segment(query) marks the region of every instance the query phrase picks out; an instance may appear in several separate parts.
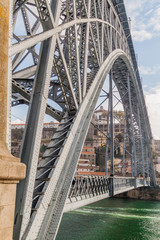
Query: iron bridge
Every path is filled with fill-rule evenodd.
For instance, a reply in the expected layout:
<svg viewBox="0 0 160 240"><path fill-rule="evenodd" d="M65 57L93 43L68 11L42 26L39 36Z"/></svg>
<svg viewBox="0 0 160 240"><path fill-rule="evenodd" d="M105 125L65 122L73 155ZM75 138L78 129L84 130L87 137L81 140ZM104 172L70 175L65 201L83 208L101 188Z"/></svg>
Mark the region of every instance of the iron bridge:
<svg viewBox="0 0 160 240"><path fill-rule="evenodd" d="M135 189L141 187L145 187L143 186L149 187L151 182L146 179L130 177L118 177L96 176L92 176L84 175L80 176L76 175L73 180L72 183L64 209L64 213L92 203L103 199L111 197L115 195Z"/></svg>
<svg viewBox="0 0 160 240"><path fill-rule="evenodd" d="M144 186L155 185L155 178L152 159L151 144L152 135L149 122L140 78L128 21L123 0L12 0L10 10L10 44L9 53L10 93L9 100L12 96L12 107L25 103L28 107L26 124L20 156L27 167L26 179L19 183L17 190L14 236L14 240L55 239L63 212L76 207L138 187ZM114 175L114 151L113 96L113 89L115 85L120 95L120 102L122 103L125 115L125 127L123 147L123 177L75 177L73 185L73 179L76 167L87 132L98 99L108 74L109 90L107 94L109 103L106 142L106 160L111 162L110 172ZM45 112L60 123L41 160L38 162ZM127 153L131 162L131 178L126 178L124 166ZM8 111L8 120L11 115Z"/></svg>

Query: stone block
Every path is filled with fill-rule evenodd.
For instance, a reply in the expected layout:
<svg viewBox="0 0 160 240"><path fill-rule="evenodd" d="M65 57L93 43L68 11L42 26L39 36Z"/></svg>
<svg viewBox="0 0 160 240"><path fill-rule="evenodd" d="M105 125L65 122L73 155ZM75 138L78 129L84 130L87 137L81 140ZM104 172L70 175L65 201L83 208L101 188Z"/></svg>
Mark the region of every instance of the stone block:
<svg viewBox="0 0 160 240"><path fill-rule="evenodd" d="M12 240L12 234L13 228L12 227L8 228L0 229L0 240Z"/></svg>
<svg viewBox="0 0 160 240"><path fill-rule="evenodd" d="M14 218L14 213L15 205L7 205L3 206L0 206L0 229L11 228L13 228Z"/></svg>
<svg viewBox="0 0 160 240"><path fill-rule="evenodd" d="M8 79L8 51L9 45L8 47L9 37L9 12L10 0L0 0L0 112L1 110L0 117L0 240L11 240L12 238L14 218L15 203L16 191L16 183L21 179L25 178L25 165L20 163L18 159L13 157L8 150L8 146L6 142L7 126L7 101Z"/></svg>
<svg viewBox="0 0 160 240"><path fill-rule="evenodd" d="M11 205L13 205L15 203L16 191L16 184L5 184L1 183L3 184L0 183L0 206Z"/></svg>

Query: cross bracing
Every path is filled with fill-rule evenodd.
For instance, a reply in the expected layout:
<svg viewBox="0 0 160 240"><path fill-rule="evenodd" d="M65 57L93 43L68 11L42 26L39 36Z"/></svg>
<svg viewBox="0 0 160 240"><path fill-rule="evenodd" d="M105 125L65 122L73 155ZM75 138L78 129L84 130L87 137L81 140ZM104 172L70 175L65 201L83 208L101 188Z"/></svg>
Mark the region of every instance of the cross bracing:
<svg viewBox="0 0 160 240"><path fill-rule="evenodd" d="M155 184L150 142L152 137L143 94L128 21L123 0L64 0L60 1L54 0L15 0L13 4L13 38L10 53L12 57L12 85L13 99L12 106L23 104L29 105L26 126L21 149L21 159L27 166L27 178L19 184L17 192L14 239L54 239L56 235L77 163L85 138L89 124L106 77L110 73L110 83L114 83L118 90L125 113L125 141L129 143L129 149L123 149L129 153L132 164L132 177L140 175L150 177L151 183ZM60 123L42 159L38 162L44 116L46 112ZM112 119L113 121L112 86L108 95L110 99L108 129L109 139L106 143L113 149L114 145ZM114 160L114 149L108 156ZM52 99L53 105L47 104L47 98ZM114 162L112 162L113 171L114 173Z"/></svg>

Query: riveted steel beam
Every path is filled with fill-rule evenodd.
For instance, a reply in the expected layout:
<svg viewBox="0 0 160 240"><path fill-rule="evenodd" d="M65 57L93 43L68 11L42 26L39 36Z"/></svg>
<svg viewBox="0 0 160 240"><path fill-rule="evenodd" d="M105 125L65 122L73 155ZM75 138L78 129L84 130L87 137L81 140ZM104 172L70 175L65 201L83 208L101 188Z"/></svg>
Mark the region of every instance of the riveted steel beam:
<svg viewBox="0 0 160 240"><path fill-rule="evenodd" d="M15 8L16 12L14 22L15 28L18 21L18 12L22 12L22 18L26 31L19 34L14 31L14 43L9 54L14 57L13 79L27 79L31 82L30 87L32 94L27 126L24 139L24 146L22 153L24 161L28 163L27 177L25 185L25 193L23 197L22 205L19 217L21 232L17 230L19 239L53 239L56 235L69 189L78 159L91 118L106 75L112 67L112 78L118 90L120 97L115 105L110 103L110 124L113 120L113 111L117 104L121 103L125 109L126 130L124 139L124 148L129 157L134 159L134 177L148 171L150 175L155 176L151 164L150 144L151 134L148 121L146 117L147 112L145 107L141 84L137 69L137 65L129 29L127 23L126 15L122 0L118 1L107 0L103 1L66 0L60 1L52 1L50 6L46 0L24 1L16 2ZM37 164L43 121L48 97L52 99L62 108L63 116L60 124L40 162ZM144 157L140 152L140 137L141 133L146 140L146 148L148 153L144 149ZM112 141L108 142L112 148L112 160L114 155L113 136ZM132 143L132 152L125 147L128 143ZM140 126L137 110L137 102L139 107L141 124ZM118 192L118 182L113 180L113 185ZM34 18L34 23L30 23L29 14ZM22 84L27 91L29 83L25 85L23 80ZM129 71L129 84L125 73ZM144 158L148 154L150 161ZM123 173L125 160L123 158ZM94 184L99 184L97 179ZM145 148L145 142L141 144ZM113 123L111 132L113 134ZM59 110L55 110L57 115ZM126 113L129 108L130 112Z"/></svg>

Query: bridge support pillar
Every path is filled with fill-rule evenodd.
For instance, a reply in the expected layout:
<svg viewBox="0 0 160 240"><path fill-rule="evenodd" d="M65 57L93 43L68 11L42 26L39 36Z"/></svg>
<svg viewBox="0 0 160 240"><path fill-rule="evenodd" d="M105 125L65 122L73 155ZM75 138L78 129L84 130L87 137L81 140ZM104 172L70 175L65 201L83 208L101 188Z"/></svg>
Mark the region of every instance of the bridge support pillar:
<svg viewBox="0 0 160 240"><path fill-rule="evenodd" d="M110 197L114 196L114 178L112 178L114 177L110 178L110 194L109 192Z"/></svg>
<svg viewBox="0 0 160 240"><path fill-rule="evenodd" d="M10 153L8 149L7 138L7 106L8 72L8 52L9 46L8 48L9 30L9 14L10 0L0 0L0 240L11 240L12 238L13 227L14 217L14 213L16 193L16 186L20 179L23 179L25 176L25 165L20 163L18 158L14 158Z"/></svg>

